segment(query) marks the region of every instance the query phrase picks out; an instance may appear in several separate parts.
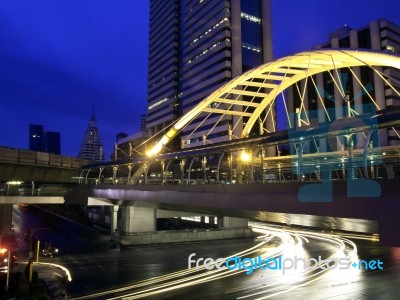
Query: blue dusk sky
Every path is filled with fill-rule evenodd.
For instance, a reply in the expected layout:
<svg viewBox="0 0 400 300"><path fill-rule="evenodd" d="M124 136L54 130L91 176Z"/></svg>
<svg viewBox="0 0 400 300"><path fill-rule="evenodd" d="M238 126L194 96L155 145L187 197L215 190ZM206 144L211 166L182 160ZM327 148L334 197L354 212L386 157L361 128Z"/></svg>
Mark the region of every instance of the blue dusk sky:
<svg viewBox="0 0 400 300"><path fill-rule="evenodd" d="M0 135L0 146L28 149L28 124L43 124L47 131L60 131L62 155L77 156L94 104L98 124L106 155L112 151L116 133L121 131L132 134L138 131L140 126L140 117L146 110L147 81L148 21L149 1L129 0L0 0L0 126L3 130ZM386 18L400 25L400 2L393 0L365 0L361 1L343 0L318 1L314 0L272 0L273 51L276 58L309 49L316 45L327 41L328 33L346 24L353 28L359 28L376 19Z"/></svg>

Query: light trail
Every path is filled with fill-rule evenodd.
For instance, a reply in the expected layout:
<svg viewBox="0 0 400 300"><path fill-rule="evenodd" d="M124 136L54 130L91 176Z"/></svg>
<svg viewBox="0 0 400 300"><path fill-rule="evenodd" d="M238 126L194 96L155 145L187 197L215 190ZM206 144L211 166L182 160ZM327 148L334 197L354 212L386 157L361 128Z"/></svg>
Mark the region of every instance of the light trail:
<svg viewBox="0 0 400 300"><path fill-rule="evenodd" d="M46 265L62 269L65 273L68 281L71 282L72 280L72 278L69 270L65 267L64 266L52 263L36 262L33 263L36 265Z"/></svg>
<svg viewBox="0 0 400 300"><path fill-rule="evenodd" d="M303 268L291 270L286 273L279 270L269 272L268 283L255 279L258 283L240 287L226 291L226 294L230 294L238 299L266 299L306 286L330 274L340 271L338 276L345 276L345 272L354 272L354 269L338 270L336 263L332 265L332 261L342 259L349 264L357 259L357 248L355 243L347 238L356 238L369 239L364 235L348 234L344 235L282 228L258 222L250 222L253 231L260 235L256 238L261 242L252 247L224 258L225 260L232 257L249 258L261 257L263 259L282 257L282 260L295 257L309 259L305 246L314 242L324 245L324 253L329 252L329 254L320 254L322 260L317 268ZM172 291L245 273L247 269L230 269L226 268L207 270L203 265L198 268L186 269L140 281L117 288L72 299L87 299L107 296L111 299L138 299ZM371 236L371 240L377 239L375 236ZM250 262L247 262L246 266L250 267ZM261 270L252 270L261 272Z"/></svg>

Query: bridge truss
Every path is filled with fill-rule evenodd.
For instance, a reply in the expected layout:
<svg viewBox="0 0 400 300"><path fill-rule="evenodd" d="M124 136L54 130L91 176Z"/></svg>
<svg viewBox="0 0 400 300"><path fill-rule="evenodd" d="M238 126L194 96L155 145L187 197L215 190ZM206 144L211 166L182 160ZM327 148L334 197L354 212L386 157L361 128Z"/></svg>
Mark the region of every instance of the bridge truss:
<svg viewBox="0 0 400 300"><path fill-rule="evenodd" d="M87 166L81 174L86 183L90 177L100 184L103 178L109 178L110 183L140 183L159 182L163 184L170 182L188 183L199 182L247 182L279 180L322 180L318 169L325 163L330 165L330 180L352 177L374 177L379 164L385 171L386 177L394 176L393 163L389 168L383 162L384 153L391 153L385 158L396 156L397 147L374 140L384 128L391 128L396 137L400 137L395 127L399 124L397 111L393 120L393 113L385 112L386 102L364 77L367 72L374 78L374 87L381 85L385 95L391 95L396 99L400 98L400 83L386 68L400 69L400 57L394 53L359 50L335 49L326 49L299 53L260 66L245 73L219 88L148 142L146 155L134 158L127 156L117 161L99 165ZM282 109L280 117L285 116L288 131L276 131L276 106ZM168 144L172 139L181 137L181 151L169 153ZM346 120L350 120L348 129L333 130L331 125L340 127ZM378 111L382 112L380 124L374 121ZM321 133L310 135L307 131L316 132L318 128L326 128ZM313 117L310 105L316 106L317 110ZM292 104L288 99L290 92L295 100ZM325 149L319 149L324 139L326 144ZM384 119L385 114L391 115L390 121ZM309 102L311 94L314 98L314 105ZM217 134L221 135L219 139L212 139ZM346 164L354 166L347 170ZM331 87L326 90L327 81Z"/></svg>

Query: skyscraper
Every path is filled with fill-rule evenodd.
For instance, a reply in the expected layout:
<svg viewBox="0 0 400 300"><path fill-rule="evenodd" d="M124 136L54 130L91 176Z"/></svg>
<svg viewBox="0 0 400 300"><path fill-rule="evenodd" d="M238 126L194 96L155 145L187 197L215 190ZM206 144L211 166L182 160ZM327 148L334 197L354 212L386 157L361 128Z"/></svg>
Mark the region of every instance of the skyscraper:
<svg viewBox="0 0 400 300"><path fill-rule="evenodd" d="M49 132L45 132L46 146L46 152L50 153L59 154L61 153L60 144L60 133L58 132L53 132L47 131Z"/></svg>
<svg viewBox="0 0 400 300"><path fill-rule="evenodd" d="M92 160L96 161L100 161L104 160L104 154L102 148L103 147L100 136L96 121L94 109L93 110L92 115L89 121L88 127L86 128L80 150L77 158Z"/></svg>
<svg viewBox="0 0 400 300"><path fill-rule="evenodd" d="M374 110L400 105L400 97L394 92L393 87L399 91L400 87L398 79L400 74L396 69L389 67L376 67L372 68L364 66L365 67L339 68L334 76L328 72L314 75L313 79L322 95L324 105L318 100L320 96L316 92L311 79L307 83L306 93L300 95L295 87L288 90L288 111L293 114L301 106L301 97L307 110L322 112L312 119L311 123L320 123L328 121L328 116L322 111L328 110L330 120L340 119L347 116L349 112L347 105L358 114L364 113ZM324 48L359 48L400 53L400 27L385 19L373 21L360 29L354 29L346 25L328 35L328 41L316 46L317 49ZM379 146L400 144L399 130L390 128L379 130ZM310 151L315 151L317 146L321 152L326 151L327 147L326 139L320 139ZM298 84L302 92L305 85L305 80ZM339 150L343 144L339 141L335 150ZM381 78L382 74L386 77L387 82ZM363 147L361 142L356 146ZM345 97L341 96L344 91ZM334 142L328 144L334 145Z"/></svg>
<svg viewBox="0 0 400 300"><path fill-rule="evenodd" d="M149 70L147 124L150 134L155 134L172 123L178 117L185 113L218 88L243 72L272 59L270 4L270 0L216 0L212 1L174 0L150 0ZM222 119L215 117L202 122L204 116L200 115L190 126L181 133L182 147L188 147L202 144L202 132L208 132L207 139L214 142L227 140L229 127L239 132L246 120L238 117L226 116ZM197 128L196 133L192 133L193 128Z"/></svg>
<svg viewBox="0 0 400 300"><path fill-rule="evenodd" d="M60 132L55 132L45 131L43 125L34 124L30 124L29 131L29 149L35 151L52 153L57 154L61 154L60 137Z"/></svg>
<svg viewBox="0 0 400 300"><path fill-rule="evenodd" d="M41 152L45 152L46 150L44 132L43 125L35 124L30 124L29 129L29 150L37 151Z"/></svg>

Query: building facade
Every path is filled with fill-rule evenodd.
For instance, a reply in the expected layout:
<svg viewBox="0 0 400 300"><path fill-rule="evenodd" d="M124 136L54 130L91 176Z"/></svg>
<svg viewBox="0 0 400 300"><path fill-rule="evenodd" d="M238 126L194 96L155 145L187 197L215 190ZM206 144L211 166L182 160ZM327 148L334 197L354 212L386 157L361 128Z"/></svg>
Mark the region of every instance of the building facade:
<svg viewBox="0 0 400 300"><path fill-rule="evenodd" d="M149 70L147 123L147 128L152 135L169 126L174 120L183 115L218 88L249 69L272 60L270 0L206 0L202 1L194 0L151 0L150 5ZM230 129L239 136L246 119L229 115L223 117L215 116L203 121L206 115L200 115L196 120L181 132L181 141L178 146L185 148L204 144L204 134L210 142L227 141Z"/></svg>
<svg viewBox="0 0 400 300"><path fill-rule="evenodd" d="M46 147L45 144L44 130L43 125L35 124L30 124L29 129L29 150L43 152L45 152Z"/></svg>
<svg viewBox="0 0 400 300"><path fill-rule="evenodd" d="M45 131L43 125L37 124L30 124L29 129L29 150L41 152L44 152L57 154L61 154L61 148L60 133L51 131Z"/></svg>
<svg viewBox="0 0 400 300"><path fill-rule="evenodd" d="M78 158L91 160L96 161L104 161L104 153L99 131L96 120L94 109L88 125L85 131L83 139L78 156Z"/></svg>
<svg viewBox="0 0 400 300"><path fill-rule="evenodd" d="M400 90L400 75L399 71L390 67L377 67L371 68L366 66L349 68L337 69L338 73L334 74L326 72L312 76L312 80L308 80L307 87L304 80L295 87L289 88L287 97L289 114L293 117L301 105L301 97L307 110L317 112L316 114L310 114L310 123L321 123L349 116L351 111L355 115L370 112L376 110L400 105L400 97L394 92L393 88ZM374 21L358 30L345 26L329 34L327 42L316 46L315 49L328 48L360 48L400 53L400 27L385 19ZM399 136L400 130L382 129L379 132L379 139L375 139L380 146L399 144ZM332 146L335 142L329 142L325 139L321 139L308 151L313 152L318 148L322 152L327 151L327 145ZM336 149L329 149L335 151L343 147L343 141L338 140ZM355 143L358 148L363 147L362 137ZM303 91L306 87L306 91L303 96L298 91ZM319 101L319 97L323 97L324 105ZM325 107L329 114L329 118L324 112ZM319 94L315 90L314 82L318 88ZM297 124L293 118L291 124ZM384 76L388 83L381 77Z"/></svg>
<svg viewBox="0 0 400 300"><path fill-rule="evenodd" d="M60 145L61 147L60 137L60 133L58 132L49 131L45 133L46 143L46 152L51 153L57 154L61 154L61 150Z"/></svg>
<svg viewBox="0 0 400 300"><path fill-rule="evenodd" d="M149 45L148 70L148 102L146 122L146 127L151 135L155 134L173 122L178 117L178 107L179 65L179 59L180 19L180 1L174 0L150 0L150 7Z"/></svg>

